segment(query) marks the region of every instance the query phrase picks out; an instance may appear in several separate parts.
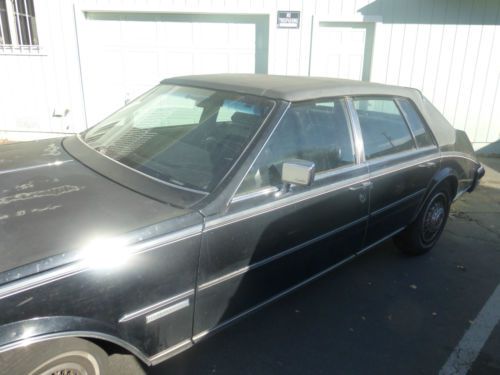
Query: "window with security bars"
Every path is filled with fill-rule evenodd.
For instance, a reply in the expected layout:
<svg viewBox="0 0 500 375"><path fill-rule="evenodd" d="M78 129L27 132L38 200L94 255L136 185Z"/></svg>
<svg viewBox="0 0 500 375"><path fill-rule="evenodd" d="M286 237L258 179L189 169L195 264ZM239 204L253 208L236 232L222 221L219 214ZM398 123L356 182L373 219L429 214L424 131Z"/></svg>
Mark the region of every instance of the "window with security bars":
<svg viewBox="0 0 500 375"><path fill-rule="evenodd" d="M0 45L25 46L38 46L39 44L33 0L0 0Z"/></svg>

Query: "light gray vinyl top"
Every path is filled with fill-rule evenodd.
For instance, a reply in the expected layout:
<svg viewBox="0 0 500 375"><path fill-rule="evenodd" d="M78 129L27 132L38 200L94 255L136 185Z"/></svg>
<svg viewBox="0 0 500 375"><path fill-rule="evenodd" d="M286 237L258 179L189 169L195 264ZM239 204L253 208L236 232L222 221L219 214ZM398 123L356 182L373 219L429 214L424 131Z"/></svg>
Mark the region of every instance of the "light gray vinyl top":
<svg viewBox="0 0 500 375"><path fill-rule="evenodd" d="M451 144L455 142L455 130L449 123L418 90L412 88L387 85L369 82L332 78L295 76L287 76L256 74L210 74L208 75L196 75L170 78L162 81L163 84L173 84L218 90L231 91L245 94L261 96L293 102L331 97L365 95L384 95L405 97L411 99L416 105L428 123L439 145Z"/></svg>

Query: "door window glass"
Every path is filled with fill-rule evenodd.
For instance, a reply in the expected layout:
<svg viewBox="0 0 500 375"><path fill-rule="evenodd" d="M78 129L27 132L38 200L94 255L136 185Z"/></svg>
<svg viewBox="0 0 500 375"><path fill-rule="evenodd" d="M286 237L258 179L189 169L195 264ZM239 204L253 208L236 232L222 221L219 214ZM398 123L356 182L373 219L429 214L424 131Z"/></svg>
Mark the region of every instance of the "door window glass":
<svg viewBox="0 0 500 375"><path fill-rule="evenodd" d="M405 121L393 100L388 99L358 98L353 100L355 108L359 118L362 134L366 159L371 159L404 151L409 150L415 147L412 136Z"/></svg>
<svg viewBox="0 0 500 375"><path fill-rule="evenodd" d="M413 105L409 100L405 99L398 99L398 102L404 114L415 137L418 147L424 147L429 146L434 144L432 137L424 122L422 118Z"/></svg>
<svg viewBox="0 0 500 375"><path fill-rule="evenodd" d="M341 99L332 99L294 105L288 110L241 185L238 194L245 193L269 186L281 186L281 169L284 161L292 159L300 159L314 162L318 173L353 164L355 159L353 149L350 128Z"/></svg>

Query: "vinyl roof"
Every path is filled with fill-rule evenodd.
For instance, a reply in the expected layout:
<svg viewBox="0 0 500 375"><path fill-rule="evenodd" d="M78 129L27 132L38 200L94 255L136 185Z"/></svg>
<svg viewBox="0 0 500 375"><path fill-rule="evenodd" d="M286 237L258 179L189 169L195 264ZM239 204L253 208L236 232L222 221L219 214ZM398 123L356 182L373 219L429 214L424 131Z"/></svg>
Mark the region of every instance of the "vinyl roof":
<svg viewBox="0 0 500 375"><path fill-rule="evenodd" d="M175 84L220 90L231 91L289 101L300 101L328 97L348 95L395 95L413 98L421 94L414 89L396 86L392 86L375 83L342 79L315 77L287 76L256 74L212 74L210 75L197 75L171 78L163 80L162 83L169 84Z"/></svg>

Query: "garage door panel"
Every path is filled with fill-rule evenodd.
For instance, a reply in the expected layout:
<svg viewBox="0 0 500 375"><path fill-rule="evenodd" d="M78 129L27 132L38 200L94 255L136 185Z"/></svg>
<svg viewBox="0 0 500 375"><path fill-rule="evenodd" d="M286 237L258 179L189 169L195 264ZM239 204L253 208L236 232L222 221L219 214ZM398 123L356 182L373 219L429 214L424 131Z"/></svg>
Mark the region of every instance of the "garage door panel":
<svg viewBox="0 0 500 375"><path fill-rule="evenodd" d="M193 27L192 23L174 22L158 22L158 42L162 45L166 47L179 47L184 48L187 46L191 46L193 38Z"/></svg>
<svg viewBox="0 0 500 375"><path fill-rule="evenodd" d="M165 17L152 14L131 15L119 14L106 15L89 13L84 27L83 48L81 55L84 80L84 91L89 123L94 123L116 109L117 102L120 105L158 83L161 79L178 75L233 72L254 73L256 68L256 23L223 22L207 15L211 22L201 22L203 15L199 15L190 21L185 14L175 21L175 15ZM93 100L96 96L100 100Z"/></svg>
<svg viewBox="0 0 500 375"><path fill-rule="evenodd" d="M210 73L229 72L229 54L200 52L194 55L194 74Z"/></svg>
<svg viewBox="0 0 500 375"><path fill-rule="evenodd" d="M124 52L125 75L127 82L148 84L152 85L158 82L158 52L153 50L139 49L138 50L128 51Z"/></svg>
<svg viewBox="0 0 500 375"><path fill-rule="evenodd" d="M319 26L314 29L313 38L313 44L311 60L311 74L317 76L327 76L340 78L355 79L362 79L365 47L366 32L366 28L357 28L346 26Z"/></svg>
<svg viewBox="0 0 500 375"><path fill-rule="evenodd" d="M235 53L230 56L230 64L229 71L230 73L245 72L251 73L255 71L255 61L253 53L247 53L241 52L243 53Z"/></svg>
<svg viewBox="0 0 500 375"><path fill-rule="evenodd" d="M255 46L255 34L256 32L254 24L229 24L229 46L236 48L241 48L245 46Z"/></svg>
<svg viewBox="0 0 500 375"><path fill-rule="evenodd" d="M163 52L159 60L159 68L160 76L166 78L174 76L183 75L190 75L193 71L193 56L192 52Z"/></svg>
<svg viewBox="0 0 500 375"><path fill-rule="evenodd" d="M228 24L208 23L193 23L193 44L195 48L223 48L227 47L229 40L229 29Z"/></svg>

